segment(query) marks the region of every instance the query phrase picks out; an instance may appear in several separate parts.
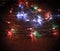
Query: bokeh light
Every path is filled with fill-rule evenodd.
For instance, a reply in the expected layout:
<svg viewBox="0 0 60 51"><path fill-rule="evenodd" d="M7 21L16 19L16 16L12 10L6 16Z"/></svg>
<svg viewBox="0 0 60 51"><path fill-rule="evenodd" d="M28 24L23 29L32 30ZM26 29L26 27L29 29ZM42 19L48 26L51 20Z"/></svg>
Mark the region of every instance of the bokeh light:
<svg viewBox="0 0 60 51"><path fill-rule="evenodd" d="M19 6L22 10L24 7L24 6L20 4L19 5Z"/></svg>
<svg viewBox="0 0 60 51"><path fill-rule="evenodd" d="M39 8L38 11L39 12L41 12L43 10Z"/></svg>
<svg viewBox="0 0 60 51"><path fill-rule="evenodd" d="M34 9L37 10L38 8L38 6L34 6Z"/></svg>
<svg viewBox="0 0 60 51"><path fill-rule="evenodd" d="M10 38L11 39L13 35L12 31L8 31L8 38Z"/></svg>
<svg viewBox="0 0 60 51"><path fill-rule="evenodd" d="M41 36L41 34L39 34L39 32L35 30L34 32L34 36L38 38L42 37Z"/></svg>
<svg viewBox="0 0 60 51"><path fill-rule="evenodd" d="M16 15L18 19L27 19L27 13L22 12L18 12L17 15Z"/></svg>
<svg viewBox="0 0 60 51"><path fill-rule="evenodd" d="M53 31L53 35L56 36L58 36L59 32L58 34L58 30L54 29Z"/></svg>

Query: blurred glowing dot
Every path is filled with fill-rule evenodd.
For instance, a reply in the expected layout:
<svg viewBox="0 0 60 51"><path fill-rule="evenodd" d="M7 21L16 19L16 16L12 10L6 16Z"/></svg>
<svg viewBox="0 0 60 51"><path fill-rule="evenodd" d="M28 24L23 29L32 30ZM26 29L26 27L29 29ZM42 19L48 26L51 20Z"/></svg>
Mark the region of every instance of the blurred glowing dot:
<svg viewBox="0 0 60 51"><path fill-rule="evenodd" d="M41 12L42 10L43 9L38 9L38 12Z"/></svg>
<svg viewBox="0 0 60 51"><path fill-rule="evenodd" d="M34 36L32 32L30 35L30 36L33 42L34 39Z"/></svg>
<svg viewBox="0 0 60 51"><path fill-rule="evenodd" d="M8 38L12 39L13 35L14 34L10 31L8 31Z"/></svg>
<svg viewBox="0 0 60 51"><path fill-rule="evenodd" d="M50 17L50 21L52 18L53 17Z"/></svg>
<svg viewBox="0 0 60 51"><path fill-rule="evenodd" d="M50 12L48 12L47 14L46 12L46 17L50 17Z"/></svg>
<svg viewBox="0 0 60 51"><path fill-rule="evenodd" d="M9 24L12 23L8 21L7 23Z"/></svg>
<svg viewBox="0 0 60 51"><path fill-rule="evenodd" d="M12 13L12 10L10 10L10 13Z"/></svg>
<svg viewBox="0 0 60 51"><path fill-rule="evenodd" d="M42 37L41 36L38 31L34 31L34 36L38 37Z"/></svg>
<svg viewBox="0 0 60 51"><path fill-rule="evenodd" d="M58 30L54 29L53 31L53 35L56 36L59 34Z"/></svg>
<svg viewBox="0 0 60 51"><path fill-rule="evenodd" d="M52 29L57 29L53 27Z"/></svg>
<svg viewBox="0 0 60 51"><path fill-rule="evenodd" d="M32 32L35 30L33 28L29 28L31 31Z"/></svg>
<svg viewBox="0 0 60 51"><path fill-rule="evenodd" d="M19 4L19 7L23 9L25 7L23 5Z"/></svg>
<svg viewBox="0 0 60 51"><path fill-rule="evenodd" d="M49 18L52 19L50 18L51 14L50 11L49 13L48 11L45 15L45 19L48 20Z"/></svg>
<svg viewBox="0 0 60 51"><path fill-rule="evenodd" d="M60 14L56 15L59 17L60 17Z"/></svg>
<svg viewBox="0 0 60 51"><path fill-rule="evenodd" d="M30 6L33 7L33 5Z"/></svg>
<svg viewBox="0 0 60 51"><path fill-rule="evenodd" d="M53 35L56 35L54 36L58 35L58 32L53 32Z"/></svg>
<svg viewBox="0 0 60 51"><path fill-rule="evenodd" d="M11 30L14 31L13 27Z"/></svg>
<svg viewBox="0 0 60 51"><path fill-rule="evenodd" d="M33 37L33 34L30 34L31 37Z"/></svg>
<svg viewBox="0 0 60 51"><path fill-rule="evenodd" d="M42 19L41 15L37 15L38 18L41 19Z"/></svg>
<svg viewBox="0 0 60 51"><path fill-rule="evenodd" d="M25 19L25 21L31 21L29 19Z"/></svg>
<svg viewBox="0 0 60 51"><path fill-rule="evenodd" d="M21 7L21 4L19 4L19 7Z"/></svg>
<svg viewBox="0 0 60 51"><path fill-rule="evenodd" d="M46 20L50 19L46 17L45 20Z"/></svg>
<svg viewBox="0 0 60 51"><path fill-rule="evenodd" d="M42 24L42 19L37 19L37 21L41 26Z"/></svg>
<svg viewBox="0 0 60 51"><path fill-rule="evenodd" d="M27 6L28 6L28 2L25 2Z"/></svg>
<svg viewBox="0 0 60 51"><path fill-rule="evenodd" d="M32 30L32 28L29 29Z"/></svg>
<svg viewBox="0 0 60 51"><path fill-rule="evenodd" d="M56 35L58 33L55 32L52 34Z"/></svg>
<svg viewBox="0 0 60 51"><path fill-rule="evenodd" d="M34 18L32 21L36 22L36 20Z"/></svg>
<svg viewBox="0 0 60 51"><path fill-rule="evenodd" d="M8 31L8 36L12 36L12 32L10 31Z"/></svg>
<svg viewBox="0 0 60 51"><path fill-rule="evenodd" d="M35 31L34 31L34 32L35 37L37 32Z"/></svg>
<svg viewBox="0 0 60 51"><path fill-rule="evenodd" d="M34 9L37 10L39 8L36 6L34 6Z"/></svg>

